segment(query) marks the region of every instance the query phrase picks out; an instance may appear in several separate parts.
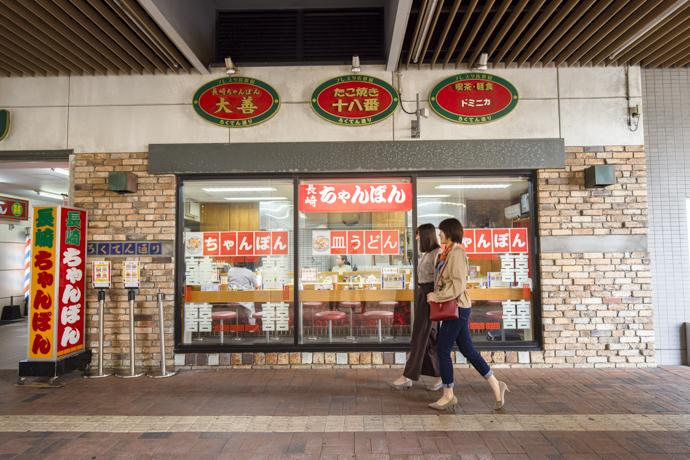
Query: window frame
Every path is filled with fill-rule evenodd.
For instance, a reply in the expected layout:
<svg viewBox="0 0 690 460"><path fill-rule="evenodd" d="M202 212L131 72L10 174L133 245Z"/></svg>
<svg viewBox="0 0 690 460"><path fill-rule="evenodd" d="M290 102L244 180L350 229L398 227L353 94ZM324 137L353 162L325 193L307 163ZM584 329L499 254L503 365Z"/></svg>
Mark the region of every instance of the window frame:
<svg viewBox="0 0 690 460"><path fill-rule="evenodd" d="M452 177L527 177L531 217L530 222L530 255L533 259L534 273L533 306L533 341L507 342L477 342L477 349L481 351L539 351L543 349L542 307L539 239L538 234L537 175L535 170L454 170L450 171L424 171L420 172L404 171L342 173L242 174L176 174L176 202L174 279L175 283L174 316L174 353L209 353L230 352L241 353L264 352L314 352L409 351L409 344L393 343L299 343L299 326L302 320L299 307L300 297L299 289L293 289L293 344L196 344L183 342L183 319L182 310L184 303L184 197L183 190L185 181L204 180L291 180L293 184L293 204L297 203L300 180L339 178L410 178L414 195L412 212L413 226L417 221L417 178ZM292 249L294 286L299 286L299 246L296 242L301 230L299 223L299 210L295 205L293 215L293 229L294 239ZM417 246L413 245L413 269L416 274L418 258ZM415 284L413 294L416 299L417 288Z"/></svg>

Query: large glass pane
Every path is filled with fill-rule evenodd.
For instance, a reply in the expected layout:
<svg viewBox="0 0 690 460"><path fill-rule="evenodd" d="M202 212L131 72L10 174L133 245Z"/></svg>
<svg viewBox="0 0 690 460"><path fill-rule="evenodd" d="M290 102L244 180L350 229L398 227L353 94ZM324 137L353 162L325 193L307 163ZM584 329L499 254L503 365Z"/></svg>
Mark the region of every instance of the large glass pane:
<svg viewBox="0 0 690 460"><path fill-rule="evenodd" d="M446 177L419 179L417 187L418 224L431 223L437 226L444 219L453 217L459 219L465 228L464 245L469 257L470 271L468 283L473 306L470 326L473 337L476 341L492 341L509 342L533 340L534 309L533 294L534 259L528 243L532 213L529 196L529 179L525 177Z"/></svg>
<svg viewBox="0 0 690 460"><path fill-rule="evenodd" d="M294 332L292 322L293 286L293 184L291 180L186 180L183 185L184 209L184 277L185 291L183 311L183 343L189 343L237 345L277 343L294 344Z"/></svg>
<svg viewBox="0 0 690 460"><path fill-rule="evenodd" d="M305 180L299 183L299 246L301 321L299 339L301 343L407 343L409 339L413 298L412 264L414 236L412 229L412 187L409 179L351 178L345 179Z"/></svg>

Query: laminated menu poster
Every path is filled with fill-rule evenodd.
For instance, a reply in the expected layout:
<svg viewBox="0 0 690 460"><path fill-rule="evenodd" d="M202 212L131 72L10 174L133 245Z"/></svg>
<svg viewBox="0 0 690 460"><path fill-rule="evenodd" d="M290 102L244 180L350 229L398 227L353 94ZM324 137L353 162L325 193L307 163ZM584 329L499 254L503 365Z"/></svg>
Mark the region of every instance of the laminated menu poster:
<svg viewBox="0 0 690 460"><path fill-rule="evenodd" d="M405 275L398 268L394 267L385 267L381 269L382 273L382 289L395 289L397 290L404 289L405 283Z"/></svg>

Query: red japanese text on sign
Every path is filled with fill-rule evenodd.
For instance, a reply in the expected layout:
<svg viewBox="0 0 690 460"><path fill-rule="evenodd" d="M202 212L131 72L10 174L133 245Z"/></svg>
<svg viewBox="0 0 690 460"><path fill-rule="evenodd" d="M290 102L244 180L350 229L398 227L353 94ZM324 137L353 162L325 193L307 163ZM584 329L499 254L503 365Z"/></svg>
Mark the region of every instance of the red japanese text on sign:
<svg viewBox="0 0 690 460"><path fill-rule="evenodd" d="M528 228L496 228L494 229L465 229L463 237L463 247L468 254L488 254L511 253L528 253Z"/></svg>
<svg viewBox="0 0 690 460"><path fill-rule="evenodd" d="M85 295L86 235L86 211L62 207L60 211L60 250L58 255L60 259L59 272L58 307L56 320L58 324L57 333L57 354L60 356L84 349L85 304L84 299Z"/></svg>
<svg viewBox="0 0 690 460"><path fill-rule="evenodd" d="M401 183L334 183L330 184L318 183L301 183L299 190L299 210L306 213L323 212L376 212L409 211L412 207L412 184L403 182Z"/></svg>
<svg viewBox="0 0 690 460"><path fill-rule="evenodd" d="M197 255L202 256L257 256L280 255L287 255L289 251L288 241L289 237L287 231L229 231L225 232L203 232L199 233L202 244L202 251L198 254L192 254L188 251L187 256Z"/></svg>
<svg viewBox="0 0 690 460"><path fill-rule="evenodd" d="M317 255L354 255L358 254L373 255L398 255L400 252L400 234L398 230L358 230L352 231L332 230L314 230L312 233L312 254Z"/></svg>

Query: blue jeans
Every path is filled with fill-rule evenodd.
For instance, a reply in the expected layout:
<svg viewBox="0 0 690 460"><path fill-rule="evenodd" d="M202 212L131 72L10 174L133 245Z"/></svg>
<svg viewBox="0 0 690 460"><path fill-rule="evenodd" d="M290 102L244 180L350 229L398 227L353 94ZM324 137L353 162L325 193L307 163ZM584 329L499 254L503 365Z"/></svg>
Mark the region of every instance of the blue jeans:
<svg viewBox="0 0 690 460"><path fill-rule="evenodd" d="M437 339L437 347L442 381L445 387L452 388L454 380L453 375L453 363L451 357L452 348L455 343L458 345L459 350L466 358L469 363L485 378L489 378L492 374L490 367L473 346L469 328L469 321L471 312L471 308L459 308L459 319L443 321L441 324Z"/></svg>

